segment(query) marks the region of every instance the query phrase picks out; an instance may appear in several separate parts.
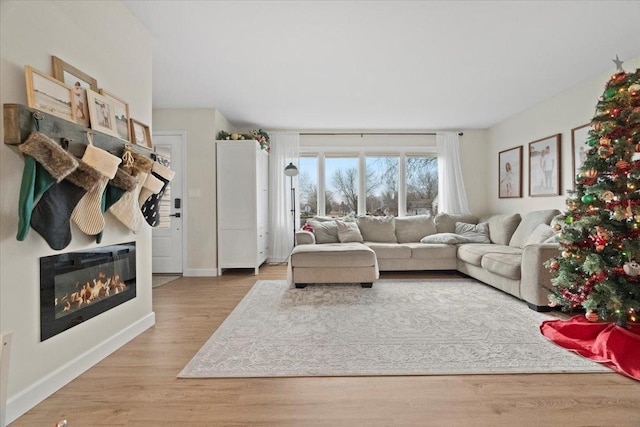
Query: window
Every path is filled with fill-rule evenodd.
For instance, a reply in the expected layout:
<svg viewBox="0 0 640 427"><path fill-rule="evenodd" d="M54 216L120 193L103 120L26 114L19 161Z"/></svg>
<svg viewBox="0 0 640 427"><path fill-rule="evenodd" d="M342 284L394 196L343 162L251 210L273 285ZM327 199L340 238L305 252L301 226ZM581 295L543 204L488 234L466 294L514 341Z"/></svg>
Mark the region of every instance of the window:
<svg viewBox="0 0 640 427"><path fill-rule="evenodd" d="M438 189L438 176L437 157L429 156L408 155L406 158L406 215L432 214L436 214L436 208Z"/></svg>
<svg viewBox="0 0 640 427"><path fill-rule="evenodd" d="M299 160L299 169L300 173L298 177L298 182L299 190L298 192L300 201L299 210L302 224L307 219L317 215L318 209L318 160L316 155L311 156L301 156Z"/></svg>
<svg viewBox="0 0 640 427"><path fill-rule="evenodd" d="M372 215L387 215L398 216L398 198L399 156L366 156L365 192L366 196L366 213Z"/></svg>
<svg viewBox="0 0 640 427"><path fill-rule="evenodd" d="M325 213L330 216L336 216L355 215L358 211L358 157L326 157L325 159Z"/></svg>

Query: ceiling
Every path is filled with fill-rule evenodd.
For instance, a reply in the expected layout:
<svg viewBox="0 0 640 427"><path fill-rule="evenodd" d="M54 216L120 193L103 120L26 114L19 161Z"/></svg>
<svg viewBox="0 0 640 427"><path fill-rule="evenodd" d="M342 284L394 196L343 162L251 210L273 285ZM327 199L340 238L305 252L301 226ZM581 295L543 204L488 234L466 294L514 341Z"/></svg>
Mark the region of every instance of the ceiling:
<svg viewBox="0 0 640 427"><path fill-rule="evenodd" d="M153 108L217 108L227 119L240 128L328 130L456 130L488 128L579 83L603 73L616 71L612 58L631 59L640 57L640 1L247 1L171 1L127 0L123 2L153 35Z"/></svg>

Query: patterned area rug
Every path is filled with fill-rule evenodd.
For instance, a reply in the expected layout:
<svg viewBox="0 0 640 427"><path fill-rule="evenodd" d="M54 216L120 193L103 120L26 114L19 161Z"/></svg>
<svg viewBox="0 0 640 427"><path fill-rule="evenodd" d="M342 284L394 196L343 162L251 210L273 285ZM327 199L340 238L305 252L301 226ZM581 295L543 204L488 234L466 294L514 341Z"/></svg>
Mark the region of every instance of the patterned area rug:
<svg viewBox="0 0 640 427"><path fill-rule="evenodd" d="M611 372L610 370L559 347L544 338L539 331L539 325L553 316L532 311L523 302L472 279L442 279L425 281L407 280L380 280L375 282L372 289L364 289L357 285L311 285L303 289L296 289L281 281L258 281L229 316L178 376L183 378L204 377L351 376L378 375L418 375L581 372Z"/></svg>

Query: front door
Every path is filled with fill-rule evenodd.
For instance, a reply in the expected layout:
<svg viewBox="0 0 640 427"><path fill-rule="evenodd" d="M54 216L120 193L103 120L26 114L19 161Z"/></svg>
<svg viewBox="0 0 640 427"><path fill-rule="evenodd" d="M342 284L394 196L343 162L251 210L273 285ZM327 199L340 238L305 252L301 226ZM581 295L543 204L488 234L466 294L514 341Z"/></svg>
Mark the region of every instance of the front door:
<svg viewBox="0 0 640 427"><path fill-rule="evenodd" d="M178 132L158 132L153 134L153 145L162 162L167 162L170 169L174 171L175 175L164 194L159 207L160 223L152 229L152 273L183 273L183 216L184 212L183 185L183 153L185 141L185 134Z"/></svg>

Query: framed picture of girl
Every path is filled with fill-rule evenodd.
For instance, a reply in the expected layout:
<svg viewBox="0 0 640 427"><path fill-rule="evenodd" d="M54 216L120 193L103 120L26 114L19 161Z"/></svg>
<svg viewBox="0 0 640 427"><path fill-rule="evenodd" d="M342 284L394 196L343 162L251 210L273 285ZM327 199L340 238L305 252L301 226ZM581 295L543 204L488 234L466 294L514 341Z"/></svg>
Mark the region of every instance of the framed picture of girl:
<svg viewBox="0 0 640 427"><path fill-rule="evenodd" d="M89 107L89 113L92 129L117 137L118 135L116 128L114 108L108 99L101 95L91 90L87 91Z"/></svg>
<svg viewBox="0 0 640 427"><path fill-rule="evenodd" d="M114 110L116 130L119 137L127 141L131 140L130 136L129 119L129 105L122 99L100 88L100 94L110 102Z"/></svg>
<svg viewBox="0 0 640 427"><path fill-rule="evenodd" d="M499 152L499 171L498 176L499 180L498 185L499 198L522 198L522 167L523 147L520 146Z"/></svg>
<svg viewBox="0 0 640 427"><path fill-rule="evenodd" d="M130 119L131 129L131 140L134 144L142 146L149 149L153 148L149 126L133 118Z"/></svg>
<svg viewBox="0 0 640 427"><path fill-rule="evenodd" d="M87 90L91 89L98 92L97 80L55 56L52 56L52 61L53 77L58 80L63 82L73 88L74 102L74 111L76 123L80 124L86 127L90 127L89 105L87 97Z"/></svg>

